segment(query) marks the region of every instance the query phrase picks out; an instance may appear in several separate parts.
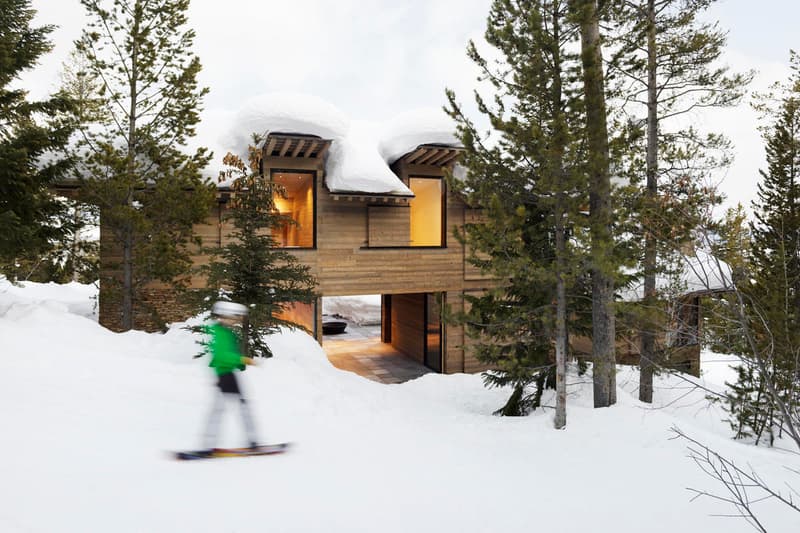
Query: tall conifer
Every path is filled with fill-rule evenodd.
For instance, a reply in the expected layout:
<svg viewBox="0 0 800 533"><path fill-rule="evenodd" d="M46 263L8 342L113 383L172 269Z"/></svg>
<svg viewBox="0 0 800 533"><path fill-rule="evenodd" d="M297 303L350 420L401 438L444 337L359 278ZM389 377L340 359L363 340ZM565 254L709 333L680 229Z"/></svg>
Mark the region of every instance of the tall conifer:
<svg viewBox="0 0 800 533"><path fill-rule="evenodd" d="M54 241L63 235L65 228L56 224L56 217L64 212L64 207L48 190L48 186L66 174L70 164L63 151L73 128L70 121L63 119L64 114L70 107L69 99L60 96L37 102L27 101L25 89L11 87L24 72L34 68L40 57L52 48L47 36L54 30L53 26L31 27L35 12L29 0L0 0L0 271L13 278L17 272L16 266L20 258L40 255L51 247Z"/></svg>
<svg viewBox="0 0 800 533"><path fill-rule="evenodd" d="M187 25L188 0L80 0L91 20L76 45L85 59L87 75L98 81L105 108L99 124L84 124L81 165L78 174L86 200L99 207L105 243L112 243L119 255L118 274L101 280L101 297L120 301L120 329L127 330L134 327L134 310L142 311L138 290L153 280L175 285L185 279L191 265L187 247L193 240L192 225L205 219L214 193L213 185L200 174L211 158L203 148L190 152L185 145L194 134L206 89L198 87L197 77L201 68L200 61L191 51L195 34Z"/></svg>
<svg viewBox="0 0 800 533"><path fill-rule="evenodd" d="M497 143L489 146L479 135L473 122L465 116L453 93L448 92L450 114L456 119L466 152L463 163L468 168L465 181L451 180L465 195L469 204L485 213L481 224L467 225L462 237L473 253L470 260L500 281L499 286L479 296L467 296L470 311L461 317L474 340L475 357L493 368L484 375L489 386L511 386L512 394L500 414L518 415L538 406L545 382L556 376L557 408L554 424L558 429L566 424L565 365L568 344L567 321L570 295L574 294L578 253L574 235L580 234L579 208L586 203L583 175L579 163L581 158L582 108L575 81L577 57L567 50L575 38L575 28L567 19L567 3L560 0L494 1L487 23L486 40L502 54L501 65L490 64L470 42L469 54L497 93L493 101L486 101L476 92L479 111L487 116L497 136ZM528 385L535 385L535 390L527 392Z"/></svg>
<svg viewBox="0 0 800 533"><path fill-rule="evenodd" d="M794 432L798 430L800 419L800 56L791 51L790 62L792 74L788 82L775 85L772 93L760 96L756 106L766 120L762 132L765 143L767 169L762 171L756 200L752 204L755 219L751 226L752 271L740 288L745 295L751 319L748 324L755 340L755 349L743 351L743 364L727 398L727 405L732 417L731 422L738 436L753 436L758 439L765 435L772 441L775 434L793 425L786 424L787 418L794 421ZM800 447L800 435L795 433L791 435Z"/></svg>
<svg viewBox="0 0 800 533"><path fill-rule="evenodd" d="M662 361L656 340L665 316L658 313L657 275L667 275L671 261L692 238L691 234L707 215L710 205L720 200L705 181L710 171L728 164L726 138L714 133L702 134L692 127L683 127L675 118L694 110L732 106L740 102L744 87L751 77L750 73L738 74L719 64L726 42L726 34L715 24L703 22L698 17L717 0L626 0L613 4L613 18L618 25L614 41L619 45L610 62L610 72L617 77L618 96L623 103L621 110L629 116L644 115L644 135L629 146L634 152L631 179L637 184L644 182L634 216L637 227L632 230L641 237L641 270L644 288L644 299L640 314L641 366L639 395L641 401L652 402L653 371Z"/></svg>
<svg viewBox="0 0 800 533"><path fill-rule="evenodd" d="M570 0L571 15L580 27L581 52L587 147L586 167L589 178L589 220L591 241L592 311L592 346L594 407L606 407L616 403L616 332L614 298L614 281L618 270L614 255L613 215L610 177L611 167L602 43L600 28L600 14L597 0Z"/></svg>
<svg viewBox="0 0 800 533"><path fill-rule="evenodd" d="M273 354L263 338L283 326L292 328L303 327L280 315L297 304L313 304L316 300L316 281L307 265L300 264L294 256L279 246L273 232L296 222L288 215L282 214L276 209L275 198L285 192L278 184L259 174L260 160L259 138L255 137L246 163L230 152L223 160L228 168L222 175L223 181L232 183L230 203L225 219L235 227L224 246L208 250L212 256L211 262L201 269L207 279L207 289L200 293L206 307L219 298L247 305L250 311L245 334L248 352L255 356L269 357Z"/></svg>

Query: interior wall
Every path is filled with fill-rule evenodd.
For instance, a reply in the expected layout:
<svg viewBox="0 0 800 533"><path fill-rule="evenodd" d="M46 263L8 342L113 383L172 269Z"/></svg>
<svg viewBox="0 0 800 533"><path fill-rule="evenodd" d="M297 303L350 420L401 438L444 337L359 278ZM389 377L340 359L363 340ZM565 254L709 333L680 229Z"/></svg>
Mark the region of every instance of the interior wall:
<svg viewBox="0 0 800 533"><path fill-rule="evenodd" d="M410 224L411 228L411 246L441 246L442 242L442 180L435 179L410 178L410 187L416 196L411 202Z"/></svg>
<svg viewBox="0 0 800 533"><path fill-rule="evenodd" d="M316 305L314 304L295 303L283 312L277 315L280 319L291 321L304 327L313 335L316 335L315 326L317 314Z"/></svg>
<svg viewBox="0 0 800 533"><path fill-rule="evenodd" d="M425 336L424 310L425 300L425 294L393 294L392 298L391 311L391 345L397 350L417 361L424 364Z"/></svg>

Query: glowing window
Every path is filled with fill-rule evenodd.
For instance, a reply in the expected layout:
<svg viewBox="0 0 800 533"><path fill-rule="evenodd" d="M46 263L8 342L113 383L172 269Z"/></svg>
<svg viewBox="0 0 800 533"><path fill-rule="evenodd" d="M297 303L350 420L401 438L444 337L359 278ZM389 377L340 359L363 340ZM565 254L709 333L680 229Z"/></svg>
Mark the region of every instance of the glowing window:
<svg viewBox="0 0 800 533"><path fill-rule="evenodd" d="M290 216L297 224L288 224L272 231L278 246L285 247L310 248L315 247L314 231L315 219L314 184L314 174L309 172L283 171L272 171L272 180L283 188L283 194L276 192L274 196L275 205L280 213Z"/></svg>
<svg viewBox="0 0 800 533"><path fill-rule="evenodd" d="M427 178L411 177L409 181L409 187L415 195L414 199L410 201L410 228L411 246L444 246L443 234L443 204L444 200L443 181L439 178Z"/></svg>

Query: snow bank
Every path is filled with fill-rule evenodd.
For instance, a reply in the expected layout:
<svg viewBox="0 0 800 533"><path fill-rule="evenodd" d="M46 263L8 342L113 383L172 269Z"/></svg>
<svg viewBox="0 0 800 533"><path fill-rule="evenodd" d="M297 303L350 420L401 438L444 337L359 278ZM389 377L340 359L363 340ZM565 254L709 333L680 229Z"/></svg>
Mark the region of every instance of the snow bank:
<svg viewBox="0 0 800 533"><path fill-rule="evenodd" d="M4 278L0 278L0 316L5 315L14 304L22 302L29 305L41 304L45 306L59 308L71 314L97 320L96 307L97 286L73 282L68 284L21 282L14 285Z"/></svg>
<svg viewBox="0 0 800 533"><path fill-rule="evenodd" d="M1 293L0 335L2 339L0 403L3 437L0 441L0 531L61 532L279 531L284 532L526 532L539 528L575 533L590 531L744 533L752 530L744 521L710 516L731 513L725 504L702 498L691 504L687 487L715 491L719 488L686 457L685 443L669 439L674 424L742 465L750 465L775 487L797 482L798 456L778 449L756 448L730 439L730 431L700 390L687 389L693 381L657 375L653 407L636 401L637 369L618 367L618 404L608 409L592 409L591 376L579 376L572 368L568 380L568 427L562 431L552 430L552 392L545 394L546 407L525 418L505 419L489 415L507 398L508 391L484 389L479 375L429 375L401 385L382 385L332 367L315 341L305 333L285 331L268 339L276 356L248 369L240 378L264 441L293 441L291 453L272 457L180 463L169 460L165 451L197 447L211 398L213 377L205 358L193 359L196 337L176 325L167 334L111 333L93 321L70 313L57 287L28 285L19 294ZM754 503L770 531L797 531L797 515L767 501ZM239 445L244 437L233 409L227 415L221 446Z"/></svg>
<svg viewBox="0 0 800 533"><path fill-rule="evenodd" d="M367 295L363 296L355 296L323 297L323 315L339 315L359 325L375 325L381 323L381 295Z"/></svg>
<svg viewBox="0 0 800 533"><path fill-rule="evenodd" d="M461 145L456 135L456 125L448 115L440 108L425 108L402 114L389 121L384 127L380 137L379 148L380 154L387 163L391 164L404 155L414 150L422 144L433 144L456 147Z"/></svg>

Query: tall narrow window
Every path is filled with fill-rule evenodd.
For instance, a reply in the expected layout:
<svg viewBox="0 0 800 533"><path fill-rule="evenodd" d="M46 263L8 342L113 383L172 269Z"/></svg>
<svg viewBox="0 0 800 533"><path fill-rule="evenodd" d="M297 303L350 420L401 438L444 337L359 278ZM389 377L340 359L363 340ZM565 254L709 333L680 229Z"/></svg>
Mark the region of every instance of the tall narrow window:
<svg viewBox="0 0 800 533"><path fill-rule="evenodd" d="M444 199L443 182L442 178L432 178L410 177L409 182L409 187L415 195L414 199L410 201L410 228L411 246L421 246L436 247L444 246L443 231L444 224L443 217L444 212L443 207Z"/></svg>
<svg viewBox="0 0 800 533"><path fill-rule="evenodd" d="M314 174L310 172L286 171L272 171L272 180L281 187L284 193L276 192L274 199L275 205L280 213L291 217L297 224L288 224L281 228L273 230L273 235L279 247L310 248L315 247L314 232L315 217L314 186Z"/></svg>

